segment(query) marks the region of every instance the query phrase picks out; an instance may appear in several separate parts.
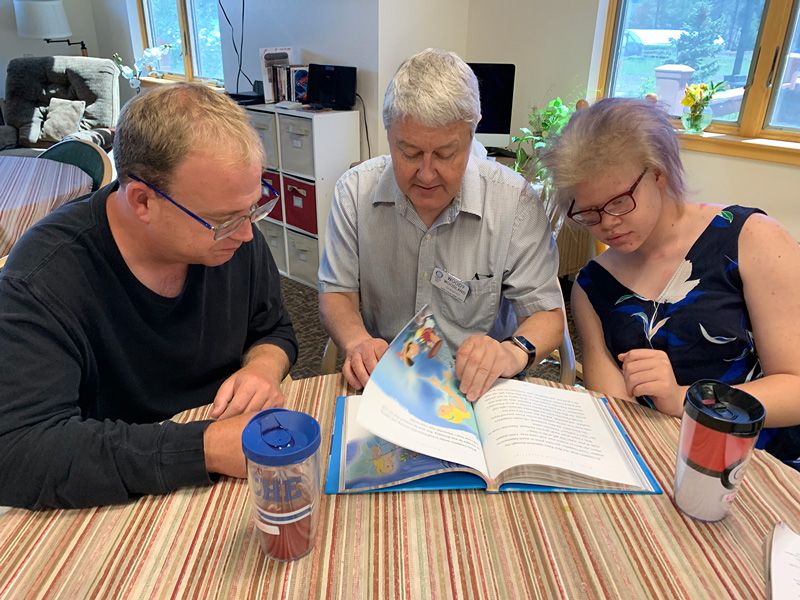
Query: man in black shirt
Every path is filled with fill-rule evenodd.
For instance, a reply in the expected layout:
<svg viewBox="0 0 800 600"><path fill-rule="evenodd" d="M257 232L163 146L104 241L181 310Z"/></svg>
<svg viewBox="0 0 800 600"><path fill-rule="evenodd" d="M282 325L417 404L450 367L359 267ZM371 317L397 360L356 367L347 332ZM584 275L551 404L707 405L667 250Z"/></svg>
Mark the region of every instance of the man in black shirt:
<svg viewBox="0 0 800 600"><path fill-rule="evenodd" d="M35 508L88 506L122 502L147 494L167 493L182 486L212 484L214 474L246 477L239 436L254 411L284 403L279 384L296 358L298 344L281 298L277 268L261 235L254 235L252 222L268 214L276 194L261 182L263 149L244 112L225 96L204 86L177 83L136 97L121 112L113 148L119 179L90 196L68 204L39 222L15 246L0 276L0 505ZM212 420L185 424L159 422L181 411L213 402Z"/></svg>

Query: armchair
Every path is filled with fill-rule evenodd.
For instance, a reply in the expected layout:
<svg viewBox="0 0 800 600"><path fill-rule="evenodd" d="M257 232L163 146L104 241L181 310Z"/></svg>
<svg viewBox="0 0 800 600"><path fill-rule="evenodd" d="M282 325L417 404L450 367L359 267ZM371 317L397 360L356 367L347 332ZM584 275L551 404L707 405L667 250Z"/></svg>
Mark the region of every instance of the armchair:
<svg viewBox="0 0 800 600"><path fill-rule="evenodd" d="M118 78L120 73L111 59L76 56L13 58L8 64L3 114L5 125L0 125L0 151L7 153L36 155L66 137L91 141L109 151L113 141L113 132L120 107ZM67 118L48 125L48 117L55 116L50 107L56 104L68 110Z"/></svg>

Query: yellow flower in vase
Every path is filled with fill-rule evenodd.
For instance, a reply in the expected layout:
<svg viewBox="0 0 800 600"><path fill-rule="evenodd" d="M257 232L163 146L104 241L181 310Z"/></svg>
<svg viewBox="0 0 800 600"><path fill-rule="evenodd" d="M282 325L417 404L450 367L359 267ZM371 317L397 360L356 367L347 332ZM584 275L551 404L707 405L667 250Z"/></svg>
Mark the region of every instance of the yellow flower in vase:
<svg viewBox="0 0 800 600"><path fill-rule="evenodd" d="M681 117L684 129L688 133L700 133L711 123L712 116L709 105L715 93L724 87L724 82L712 83L703 83L687 84L685 88L685 93L681 103L686 109Z"/></svg>

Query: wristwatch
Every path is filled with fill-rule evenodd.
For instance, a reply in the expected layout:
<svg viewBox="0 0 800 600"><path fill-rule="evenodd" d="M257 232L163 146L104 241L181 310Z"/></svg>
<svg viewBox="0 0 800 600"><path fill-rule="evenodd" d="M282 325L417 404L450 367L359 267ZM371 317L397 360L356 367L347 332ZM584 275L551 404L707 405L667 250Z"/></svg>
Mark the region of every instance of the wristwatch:
<svg viewBox="0 0 800 600"><path fill-rule="evenodd" d="M534 362L536 357L536 347L533 343L523 336L516 335L518 336L511 336L503 340L503 342L510 341L527 353L528 357L528 361L525 367L526 371Z"/></svg>

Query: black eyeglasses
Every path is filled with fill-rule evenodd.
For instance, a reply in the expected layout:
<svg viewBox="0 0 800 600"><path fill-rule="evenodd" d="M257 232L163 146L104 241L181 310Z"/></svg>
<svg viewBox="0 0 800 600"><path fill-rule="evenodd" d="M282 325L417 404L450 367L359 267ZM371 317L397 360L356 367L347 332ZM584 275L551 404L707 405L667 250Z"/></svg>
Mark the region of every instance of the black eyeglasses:
<svg viewBox="0 0 800 600"><path fill-rule="evenodd" d="M280 198L280 194L265 180L261 179L261 198L251 206L249 215L235 217L219 225L211 224L176 201L156 186L134 175L129 173L130 178L143 184L171 203L214 233L213 239L216 241L224 239L232 235L243 223L247 219L254 223L266 217L274 208Z"/></svg>
<svg viewBox="0 0 800 600"><path fill-rule="evenodd" d="M574 212L575 199L574 197L566 215L581 225L588 226L598 225L601 221L603 212L612 216L621 216L631 212L636 208L636 204L633 194L649 168L645 168L633 184L629 190L612 198L601 207Z"/></svg>

